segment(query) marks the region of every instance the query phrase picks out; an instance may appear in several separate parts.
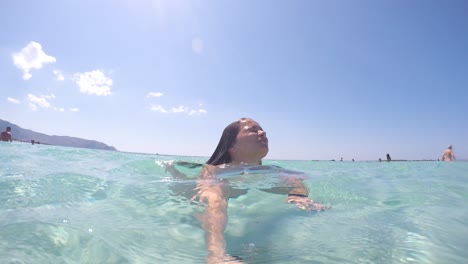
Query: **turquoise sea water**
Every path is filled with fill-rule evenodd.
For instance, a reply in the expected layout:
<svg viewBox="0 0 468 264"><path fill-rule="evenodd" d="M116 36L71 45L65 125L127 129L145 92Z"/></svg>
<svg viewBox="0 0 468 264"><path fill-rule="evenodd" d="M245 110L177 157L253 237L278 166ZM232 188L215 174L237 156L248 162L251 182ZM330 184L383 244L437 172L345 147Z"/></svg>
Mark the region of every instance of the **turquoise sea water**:
<svg viewBox="0 0 468 264"><path fill-rule="evenodd" d="M263 165L273 165L305 173L309 176L306 181L313 199L333 207L329 211L317 213L306 212L284 203L285 196L263 192L262 188L273 187L278 179L278 170L248 171L242 175L227 175L231 184L240 189L249 190L246 194L229 200L229 220L226 231L228 253L241 257L246 263L468 263L468 162L371 162L281 161L265 160ZM203 163L206 158L161 156L26 144L0 142L0 263L203 263L206 255L203 231L197 218L204 208L187 200L195 183L195 179L175 180L158 164L163 161L178 160ZM189 176L196 177L198 169L179 168Z"/></svg>

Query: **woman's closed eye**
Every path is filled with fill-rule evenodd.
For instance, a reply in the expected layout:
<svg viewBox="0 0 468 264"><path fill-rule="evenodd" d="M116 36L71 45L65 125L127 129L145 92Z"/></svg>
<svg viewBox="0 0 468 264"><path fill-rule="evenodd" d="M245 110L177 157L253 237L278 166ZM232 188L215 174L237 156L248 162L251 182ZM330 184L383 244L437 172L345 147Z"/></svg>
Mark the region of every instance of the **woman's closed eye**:
<svg viewBox="0 0 468 264"><path fill-rule="evenodd" d="M254 126L250 127L248 129L249 132L253 132L257 133L261 130L262 131L264 130L260 127Z"/></svg>

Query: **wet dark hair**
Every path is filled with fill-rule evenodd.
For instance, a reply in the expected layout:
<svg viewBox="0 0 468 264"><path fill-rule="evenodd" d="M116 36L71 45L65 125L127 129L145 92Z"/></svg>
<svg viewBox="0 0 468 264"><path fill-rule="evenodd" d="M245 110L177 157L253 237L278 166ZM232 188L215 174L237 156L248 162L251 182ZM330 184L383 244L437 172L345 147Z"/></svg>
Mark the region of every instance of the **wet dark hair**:
<svg viewBox="0 0 468 264"><path fill-rule="evenodd" d="M206 163L212 165L218 165L232 162L232 158L229 152L229 150L233 145L236 141L237 135L240 129L240 122L249 118L242 118L238 120L233 122L226 127L223 132L219 142L214 152L210 158Z"/></svg>

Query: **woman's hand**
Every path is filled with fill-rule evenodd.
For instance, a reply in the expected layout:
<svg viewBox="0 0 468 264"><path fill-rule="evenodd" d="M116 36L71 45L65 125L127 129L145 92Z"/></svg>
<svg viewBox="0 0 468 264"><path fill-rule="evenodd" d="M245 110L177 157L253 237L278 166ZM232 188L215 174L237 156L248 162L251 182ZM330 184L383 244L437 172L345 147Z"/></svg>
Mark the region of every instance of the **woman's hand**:
<svg viewBox="0 0 468 264"><path fill-rule="evenodd" d="M173 178L176 179L182 180L186 179L190 179L187 176L176 169L173 163L173 161L163 161L159 163L161 167L163 167L164 168L166 173L170 173Z"/></svg>
<svg viewBox="0 0 468 264"><path fill-rule="evenodd" d="M304 196L290 195L286 198L286 203L294 204L299 208L303 210L312 211L324 211L325 209L329 209L329 207L326 207L319 203L314 202L313 200L308 197Z"/></svg>

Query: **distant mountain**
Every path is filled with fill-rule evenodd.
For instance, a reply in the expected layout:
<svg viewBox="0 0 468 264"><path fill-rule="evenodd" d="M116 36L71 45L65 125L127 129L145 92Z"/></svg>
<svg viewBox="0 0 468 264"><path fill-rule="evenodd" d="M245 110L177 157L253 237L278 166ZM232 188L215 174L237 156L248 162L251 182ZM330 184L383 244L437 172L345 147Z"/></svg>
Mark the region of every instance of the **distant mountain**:
<svg viewBox="0 0 468 264"><path fill-rule="evenodd" d="M88 140L75 137L63 136L58 136L54 135L52 136L26 129L20 127L7 121L0 119L0 132L4 132L7 126L11 127L12 131L11 130L13 140L16 141L30 142L33 140L42 144L54 145L63 146L85 148L106 150L110 150L117 151L113 146L109 146L101 142L96 141L92 140Z"/></svg>

